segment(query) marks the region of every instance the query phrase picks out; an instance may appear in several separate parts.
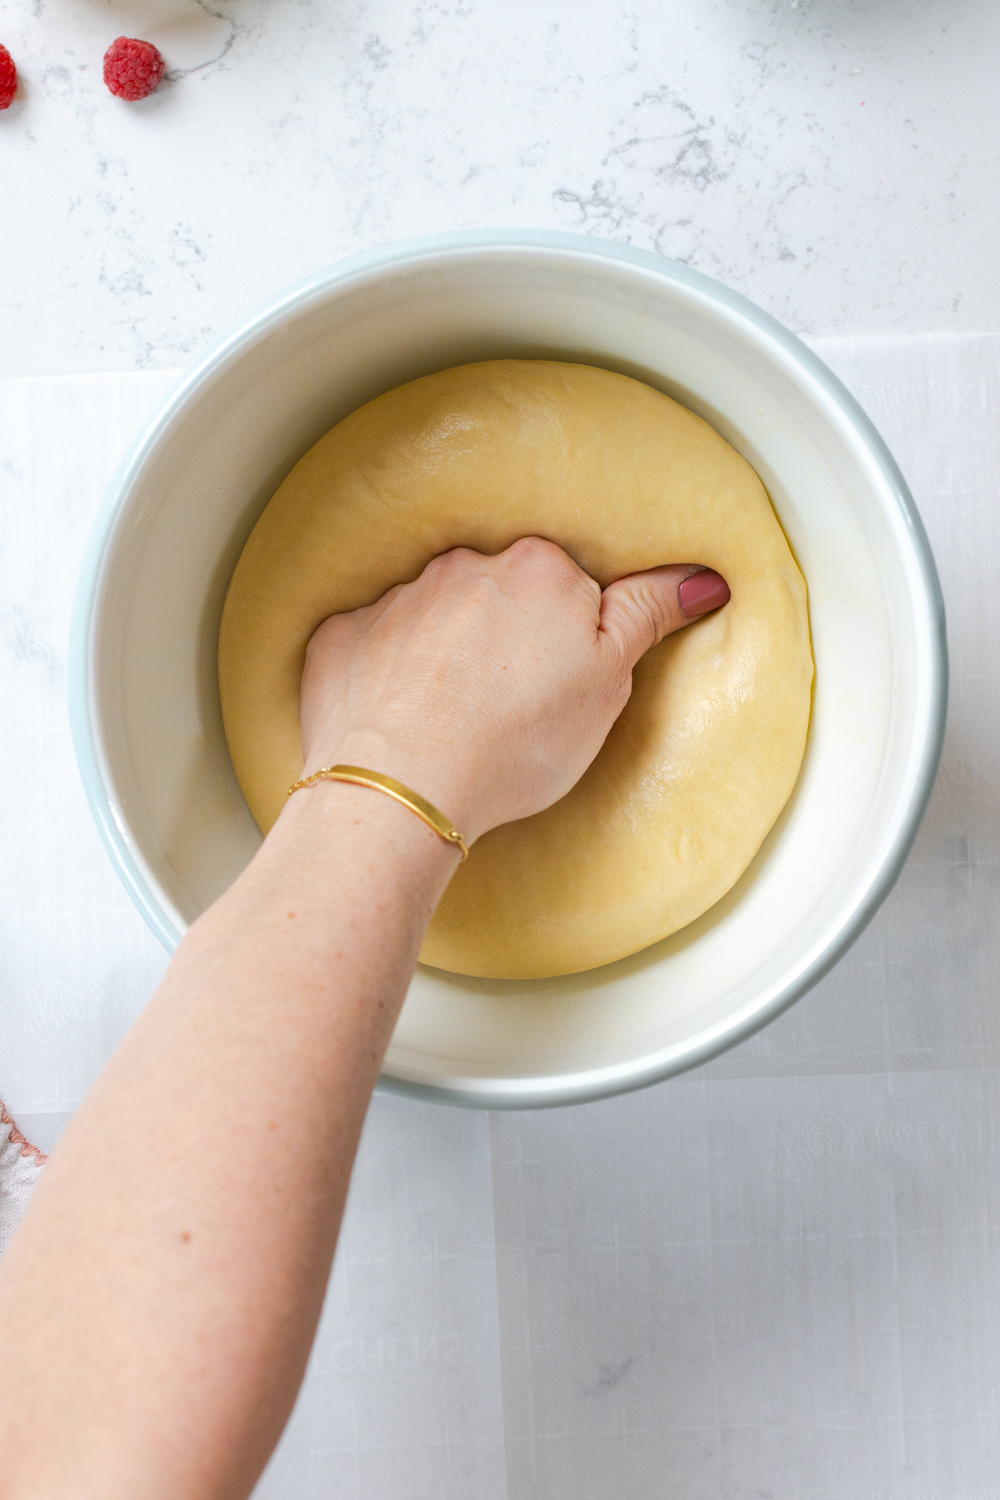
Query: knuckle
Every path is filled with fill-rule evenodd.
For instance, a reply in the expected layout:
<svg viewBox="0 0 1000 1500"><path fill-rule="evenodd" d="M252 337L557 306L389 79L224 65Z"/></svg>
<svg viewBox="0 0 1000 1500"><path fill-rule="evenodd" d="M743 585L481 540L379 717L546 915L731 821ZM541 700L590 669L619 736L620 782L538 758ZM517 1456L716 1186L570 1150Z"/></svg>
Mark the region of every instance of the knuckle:
<svg viewBox="0 0 1000 1500"><path fill-rule="evenodd" d="M428 574L435 575L455 566L456 562L460 560L460 555L468 549L455 548L436 554L426 565L424 572Z"/></svg>
<svg viewBox="0 0 1000 1500"><path fill-rule="evenodd" d="M547 542L540 537L534 535L518 538L508 550L515 561L521 564L529 564L537 562L544 562L549 551L553 550L553 544Z"/></svg>
<svg viewBox="0 0 1000 1500"><path fill-rule="evenodd" d="M557 544L548 539L538 535L532 535L521 539L517 545L522 549L525 555L531 559L544 564L553 564L566 557L565 553Z"/></svg>
<svg viewBox="0 0 1000 1500"><path fill-rule="evenodd" d="M333 628L333 617L327 617L315 628L306 645L306 661L314 660L317 656L322 654L326 646Z"/></svg>
<svg viewBox="0 0 1000 1500"><path fill-rule="evenodd" d="M438 554L426 565L422 575L437 588L450 588L465 584L480 571L484 562L483 556L470 548L462 546L453 548Z"/></svg>
<svg viewBox="0 0 1000 1500"><path fill-rule="evenodd" d="M644 649L648 649L657 643L661 635L663 623L662 611L659 599L654 589L648 581L639 578L627 597L629 610L634 625L641 639L646 643Z"/></svg>
<svg viewBox="0 0 1000 1500"><path fill-rule="evenodd" d="M572 590L579 586L581 580L588 577L568 553L556 543L541 536L534 535L522 538L514 544L517 561L537 574L550 586L564 590Z"/></svg>

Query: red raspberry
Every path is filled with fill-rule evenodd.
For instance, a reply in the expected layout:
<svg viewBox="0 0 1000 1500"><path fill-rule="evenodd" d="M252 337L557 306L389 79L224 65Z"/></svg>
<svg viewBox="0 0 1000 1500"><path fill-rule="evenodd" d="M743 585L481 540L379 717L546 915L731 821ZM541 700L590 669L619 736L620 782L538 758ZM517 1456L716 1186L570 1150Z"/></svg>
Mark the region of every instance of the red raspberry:
<svg viewBox="0 0 1000 1500"><path fill-rule="evenodd" d="M121 36L112 43L104 57L104 81L112 94L129 101L141 100L154 91L164 76L165 62L157 48L150 43Z"/></svg>
<svg viewBox="0 0 1000 1500"><path fill-rule="evenodd" d="M11 104L16 94L18 81L17 70L12 57L7 48L0 43L0 110L6 110Z"/></svg>

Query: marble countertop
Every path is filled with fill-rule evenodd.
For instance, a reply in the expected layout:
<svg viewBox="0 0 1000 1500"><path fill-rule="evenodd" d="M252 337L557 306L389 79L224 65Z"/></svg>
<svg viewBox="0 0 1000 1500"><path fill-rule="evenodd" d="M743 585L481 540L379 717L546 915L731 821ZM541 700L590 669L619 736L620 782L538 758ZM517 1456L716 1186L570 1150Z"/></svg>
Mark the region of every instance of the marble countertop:
<svg viewBox="0 0 1000 1500"><path fill-rule="evenodd" d="M994 97L1000 11L994 0L634 0L623 6L546 0L340 0L0 0L0 38L16 58L23 82L17 101L0 119L0 375L175 367L265 296L321 265L371 245L446 228L527 225L577 230L653 248L729 282L804 334L1000 329L1000 291L992 262L1000 222ZM171 71L158 93L136 106L111 98L100 79L103 50L120 32L157 42Z"/></svg>
<svg viewBox="0 0 1000 1500"><path fill-rule="evenodd" d="M0 1090L28 1132L50 1144L166 962L102 855L74 773L65 708L66 623L78 559L102 487L127 435L166 388L169 375L94 373L174 369L258 301L319 266L378 243L448 228L527 225L577 230L658 250L729 282L806 336L999 331L996 82L1000 13L996 0L625 0L624 7L537 0L0 0L0 39L14 54L24 83L0 128L0 565L7 583L0 689L15 731L0 737L0 813L10 856L0 867L5 1011ZM673 1492L697 1500L993 1500L1000 1412L1000 1225L1000 1015L998 1011L997 612L1000 339L931 339L823 345L898 452L932 531L951 610L953 709L943 774L911 862L869 930L821 985L757 1038L667 1088L574 1110L492 1117L378 1096L369 1117L327 1309L297 1413L257 1493L259 1498L603 1500ZM161 90L138 106L115 101L101 84L102 51L121 33L156 41L172 70ZM33 823L38 808L61 852L53 865Z"/></svg>

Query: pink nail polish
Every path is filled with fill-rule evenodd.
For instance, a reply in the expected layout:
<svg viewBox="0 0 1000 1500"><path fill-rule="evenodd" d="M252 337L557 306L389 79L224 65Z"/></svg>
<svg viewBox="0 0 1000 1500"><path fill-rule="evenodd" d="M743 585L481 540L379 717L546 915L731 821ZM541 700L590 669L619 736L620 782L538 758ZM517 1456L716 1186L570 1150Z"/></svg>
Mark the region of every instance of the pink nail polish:
<svg viewBox="0 0 1000 1500"><path fill-rule="evenodd" d="M678 599L682 614L689 619L695 619L726 604L731 596L727 582L721 575L713 570L706 569L683 580L678 588Z"/></svg>

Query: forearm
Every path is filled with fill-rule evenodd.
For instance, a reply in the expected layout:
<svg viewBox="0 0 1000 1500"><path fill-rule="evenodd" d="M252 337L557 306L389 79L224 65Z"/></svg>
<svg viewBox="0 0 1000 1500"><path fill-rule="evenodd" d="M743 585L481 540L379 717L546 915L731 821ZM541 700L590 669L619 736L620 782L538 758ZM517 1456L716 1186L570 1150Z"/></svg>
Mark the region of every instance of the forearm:
<svg viewBox="0 0 1000 1500"><path fill-rule="evenodd" d="M297 795L251 868L187 936L157 993L54 1154L27 1217L0 1271L0 1497L205 1498L246 1495L281 1430L298 1388L322 1300L365 1109L431 913L455 866L456 854L406 810L370 790L327 784Z"/></svg>
<svg viewBox="0 0 1000 1500"><path fill-rule="evenodd" d="M432 912L459 856L407 809L373 791L325 783L296 793L249 870L187 936L158 992L56 1151L0 1270L0 1500L228 1500L247 1495L291 1408L315 1329L365 1108ZM568 792L596 756L631 689L631 669L644 651L685 622L679 589L695 569L687 565L654 569L601 589L552 543L529 537L493 558L456 548L373 605L325 621L310 640L302 682L302 748L309 771L338 760L372 767L415 787L444 811L470 843L493 827L540 812Z"/></svg>

